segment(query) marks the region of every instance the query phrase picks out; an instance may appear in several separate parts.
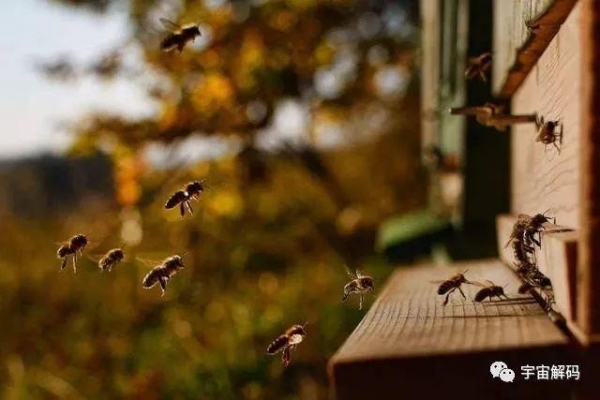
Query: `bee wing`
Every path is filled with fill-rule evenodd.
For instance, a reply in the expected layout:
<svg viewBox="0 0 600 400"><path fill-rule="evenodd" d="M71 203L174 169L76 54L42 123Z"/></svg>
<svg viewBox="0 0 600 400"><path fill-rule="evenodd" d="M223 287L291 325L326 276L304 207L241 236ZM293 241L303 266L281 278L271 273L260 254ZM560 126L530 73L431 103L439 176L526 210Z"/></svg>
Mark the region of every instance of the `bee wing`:
<svg viewBox="0 0 600 400"><path fill-rule="evenodd" d="M489 286L489 285L486 284L481 282L475 281L469 281L469 283L475 286L481 287L485 288Z"/></svg>
<svg viewBox="0 0 600 400"><path fill-rule="evenodd" d="M136 256L135 259L135 260L140 262L148 267L152 268L161 264L162 264L162 260L149 259Z"/></svg>
<svg viewBox="0 0 600 400"><path fill-rule="evenodd" d="M86 257L90 260L95 263L97 263L101 260L100 259L104 257L104 254L87 254Z"/></svg>
<svg viewBox="0 0 600 400"><path fill-rule="evenodd" d="M447 280L435 280L433 281L429 281L430 283L435 284L440 284L445 282Z"/></svg>
<svg viewBox="0 0 600 400"><path fill-rule="evenodd" d="M355 273L352 271L350 269L345 263L344 266L344 267L348 276L352 279L359 277L357 273Z"/></svg>
<svg viewBox="0 0 600 400"><path fill-rule="evenodd" d="M181 30L181 26L165 18L160 18L159 20L164 27L168 30L172 32L177 32Z"/></svg>

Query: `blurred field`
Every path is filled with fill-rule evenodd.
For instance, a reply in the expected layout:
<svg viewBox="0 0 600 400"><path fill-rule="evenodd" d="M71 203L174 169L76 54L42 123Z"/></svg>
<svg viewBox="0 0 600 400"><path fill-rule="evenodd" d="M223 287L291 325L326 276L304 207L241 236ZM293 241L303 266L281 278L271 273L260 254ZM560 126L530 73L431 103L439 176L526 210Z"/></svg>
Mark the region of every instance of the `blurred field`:
<svg viewBox="0 0 600 400"><path fill-rule="evenodd" d="M365 270L380 288L391 270L374 251L377 230L385 219L424 207L426 178L420 163L419 116L415 54L415 1L358 2L349 0L160 2L135 0L51 0L52 4L73 12L127 15L131 38L89 61L67 56L40 65L40 72L68 86L81 79L138 85L155 107L143 118L97 110L69 123L74 139L65 158L41 158L0 164L0 319L0 395L7 399L328 399L326 362L362 318L356 297L341 305L343 286L349 279L345 267ZM60 271L55 244L77 233L89 234L92 243L85 252L94 255L125 244L129 260L103 274L91 260L81 259L76 276L70 268ZM183 22L201 21L202 39L180 54L159 51L158 18L163 16ZM150 267L136 258L157 259L184 253L186 267L171 279L163 299L158 288L143 290L140 283ZM293 353L291 366L284 370L279 358L265 355L266 346L292 324L309 322L307 340ZM208 186L193 217L180 218L176 210L164 211L166 198L188 181L206 178Z"/></svg>

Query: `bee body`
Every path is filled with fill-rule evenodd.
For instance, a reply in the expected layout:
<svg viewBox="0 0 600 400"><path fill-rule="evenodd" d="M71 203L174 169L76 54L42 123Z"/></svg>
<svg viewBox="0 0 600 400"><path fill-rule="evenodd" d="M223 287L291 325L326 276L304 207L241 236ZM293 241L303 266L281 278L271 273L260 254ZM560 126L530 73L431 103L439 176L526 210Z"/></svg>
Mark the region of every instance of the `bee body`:
<svg viewBox="0 0 600 400"><path fill-rule="evenodd" d="M480 302L488 298L492 301L492 297L498 297L500 300L502 297L509 298L505 295L503 287L499 286L491 285L491 286L483 288L475 295L474 302Z"/></svg>
<svg viewBox="0 0 600 400"><path fill-rule="evenodd" d="M267 348L267 355L274 355L282 351L282 362L286 367L291 360L291 350L303 341L306 335L305 326L299 325L294 325L285 332L285 333L276 338Z"/></svg>
<svg viewBox="0 0 600 400"><path fill-rule="evenodd" d="M357 277L348 283L344 287L344 293L341 302L345 302L350 295L354 293L360 295L359 309L362 309L363 302L364 298L364 294L371 291L374 291L374 283L372 277L368 276L364 276L358 271Z"/></svg>
<svg viewBox="0 0 600 400"><path fill-rule="evenodd" d="M492 56L490 52L484 53L477 57L470 59L469 64L465 71L465 78L469 80L478 77L484 82L488 82L485 73L485 72L490 69L492 62Z"/></svg>
<svg viewBox="0 0 600 400"><path fill-rule="evenodd" d="M446 306L449 300L449 297L454 291L458 289L462 296L466 299L465 295L460 286L464 283L470 284L470 282L466 279L464 275L466 271L461 274L456 275L447 280L441 282L437 290L437 295L442 295L446 294L445 301L444 299L443 305Z"/></svg>
<svg viewBox="0 0 600 400"><path fill-rule="evenodd" d="M99 267L102 271L106 270L110 272L114 266L121 262L124 258L124 254L123 250L119 248L116 248L109 251L100 259L98 263Z"/></svg>
<svg viewBox="0 0 600 400"><path fill-rule="evenodd" d="M191 205L191 200L198 200L200 195L205 189L203 181L194 181L185 185L185 187L175 192L171 196L167 201L165 205L165 209L171 209L179 205L180 215L184 217L186 208L193 216L193 209Z"/></svg>
<svg viewBox="0 0 600 400"><path fill-rule="evenodd" d="M560 125L559 121L547 121L547 122L539 124L539 129L538 134L536 138L536 142L540 142L546 145L554 145L560 154L560 148L557 144L557 139L559 142L563 132L559 132L558 126Z"/></svg>
<svg viewBox="0 0 600 400"><path fill-rule="evenodd" d="M168 283L168 282L179 270L185 268L181 256L175 255L164 260L161 264L153 267L143 279L142 284L143 288L148 289L154 287L157 283L160 285L163 297Z"/></svg>
<svg viewBox="0 0 600 400"><path fill-rule="evenodd" d="M197 36L201 36L201 33L197 25L191 25L183 28L167 19L161 18L161 22L165 27L171 31L160 43L160 49L166 52L176 49L180 52L182 52L184 48L189 42L193 42Z"/></svg>
<svg viewBox="0 0 600 400"><path fill-rule="evenodd" d="M58 248L57 253L57 258L62 259L61 266L61 270L67 266L67 257L72 256L72 263L74 272L76 273L76 266L77 258L78 254L81 254L88 243L87 237L83 234L77 234L64 243Z"/></svg>

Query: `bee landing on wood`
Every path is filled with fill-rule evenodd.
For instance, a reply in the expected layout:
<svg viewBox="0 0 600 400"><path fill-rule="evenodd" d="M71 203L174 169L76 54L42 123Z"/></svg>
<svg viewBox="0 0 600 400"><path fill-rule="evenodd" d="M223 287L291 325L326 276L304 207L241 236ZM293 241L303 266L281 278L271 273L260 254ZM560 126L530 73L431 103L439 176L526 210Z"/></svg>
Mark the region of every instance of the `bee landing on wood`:
<svg viewBox="0 0 600 400"><path fill-rule="evenodd" d="M162 263L154 267L143 279L142 285L144 289L149 289L159 283L162 291L161 297L164 296L167 285L172 276L176 274L179 270L184 268L183 260L181 256L175 255L165 259Z"/></svg>
<svg viewBox="0 0 600 400"><path fill-rule="evenodd" d="M295 348L300 343L303 341L306 334L305 328L307 324L301 325L294 325L272 342L267 348L267 355L274 355L281 351L282 351L282 363L287 367L291 360L291 350Z"/></svg>
<svg viewBox="0 0 600 400"><path fill-rule="evenodd" d="M364 275L359 270L354 276L349 270L348 273L352 278L355 278L344 286L344 293L341 302L345 302L350 295L351 294L356 293L360 295L359 310L363 310L362 309L364 297L364 293L370 292L374 291L374 283L372 277Z"/></svg>
<svg viewBox="0 0 600 400"><path fill-rule="evenodd" d="M77 258L78 254L81 255L84 249L88 244L88 240L85 234L77 234L69 239L68 241L60 245L59 249L57 251L57 258L62 259L61 268L62 271L67 265L67 257L72 255L72 265L75 274L76 272L76 268Z"/></svg>
<svg viewBox="0 0 600 400"><path fill-rule="evenodd" d="M197 25L191 25L183 27L165 18L161 18L160 21L165 28L171 32L171 33L162 40L160 44L161 50L168 52L176 49L181 53L188 42L193 42L197 36L201 36L201 33Z"/></svg>
<svg viewBox="0 0 600 400"><path fill-rule="evenodd" d="M492 301L492 297L498 297L501 301L503 297L509 300L509 298L504 292L504 288L496 285L492 281L487 280L489 285L485 285L477 283L472 284L479 286L484 286L484 288L477 292L474 298L474 302L481 302L489 297L490 301Z"/></svg>
<svg viewBox="0 0 600 400"><path fill-rule="evenodd" d="M477 57L473 57L469 59L467 67L465 71L465 79L469 80L478 76L483 82L487 82L485 72L490 69L492 62L492 53L486 52Z"/></svg>
<svg viewBox="0 0 600 400"><path fill-rule="evenodd" d="M444 307L449 302L449 297L457 288L465 300L466 296L460 287L463 283L469 284L473 284L466 279L464 275L468 270L466 270L462 273L454 276L447 280L432 281L431 283L440 284L437 291L437 295L442 295L447 294L443 303Z"/></svg>
<svg viewBox="0 0 600 400"><path fill-rule="evenodd" d="M545 152L547 149L547 145L553 145L557 150L560 154L560 148L557 144L557 141L562 143L562 126L558 120L544 122L543 117L536 122L538 133L536 137L536 142L542 142L545 146Z"/></svg>
<svg viewBox="0 0 600 400"><path fill-rule="evenodd" d="M103 256L102 256L98 262L98 265L102 272L106 271L111 272L112 268L118 264L123 260L125 256L124 251L120 248L115 248L110 250Z"/></svg>
<svg viewBox="0 0 600 400"><path fill-rule="evenodd" d="M175 207L179 206L180 214L182 218L185 214L186 208L193 216L193 209L191 205L191 200L195 200L198 201L201 193L205 190L205 186L204 181L194 181L187 184L184 188L177 191L168 199L165 205L165 209L171 209Z"/></svg>

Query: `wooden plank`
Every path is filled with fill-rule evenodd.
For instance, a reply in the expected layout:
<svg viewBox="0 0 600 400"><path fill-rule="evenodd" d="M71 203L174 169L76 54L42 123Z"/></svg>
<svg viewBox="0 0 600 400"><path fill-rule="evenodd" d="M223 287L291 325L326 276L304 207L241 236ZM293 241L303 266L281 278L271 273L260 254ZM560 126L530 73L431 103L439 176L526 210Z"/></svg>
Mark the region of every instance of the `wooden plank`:
<svg viewBox="0 0 600 400"><path fill-rule="evenodd" d="M580 109L581 121L581 152L578 165L582 175L579 193L581 202L579 259L577 274L579 295L577 310L582 329L587 336L588 341L600 342L600 262L600 102L600 1L584 0L581 4L581 30L578 39L584 49L579 67L582 83L579 94L583 105ZM600 365L596 371L600 372Z"/></svg>
<svg viewBox="0 0 600 400"><path fill-rule="evenodd" d="M576 323L576 295L577 291L576 284L578 231L564 231L569 228L562 226L548 226L542 237L542 249L536 248L535 253L539 270L551 280L556 303L554 308L563 315L570 324ZM501 260L512 268L516 270L512 246L505 247L510 236L514 224L517 220L517 216L509 215L500 215L497 219L498 253Z"/></svg>
<svg viewBox="0 0 600 400"><path fill-rule="evenodd" d="M495 385L488 372L491 362L502 360L518 369L518 365L537 363L557 364L566 349L568 340L550 320L538 304L529 298L499 302L475 303L470 300L480 288L468 285L462 286L468 299L464 301L458 292L446 307L442 305L443 297L436 294L437 287L429 281L445 278L468 269L467 278L474 280L490 279L498 284L507 285L507 294L512 297L519 297L516 293L519 282L515 275L497 259L456 264L450 268L418 267L396 271L363 320L330 361L329 370L337 399L389 399L392 392L412 393L422 398L435 398L427 396L442 396L446 398L471 398L476 392L479 398L496 398L507 395L505 386ZM554 384L540 387L517 377L507 398L534 398L557 388Z"/></svg>
<svg viewBox="0 0 600 400"><path fill-rule="evenodd" d="M545 50L575 5L577 0L515 0L511 1L494 0L494 49L493 90L497 97L508 98L515 93ZM528 25L535 28L528 30Z"/></svg>
<svg viewBox="0 0 600 400"><path fill-rule="evenodd" d="M560 154L553 148L535 141L537 130L534 125L520 125L512 128L512 198L511 213L516 214L522 213L533 214L551 209L560 224L576 229L580 227L580 184L581 176L579 166L581 143L581 80L580 74L575 72L580 70L582 49L580 38L581 7L577 5L521 87L514 97L512 103L512 113L517 114L539 113L546 120L560 120L562 127L563 135Z"/></svg>

